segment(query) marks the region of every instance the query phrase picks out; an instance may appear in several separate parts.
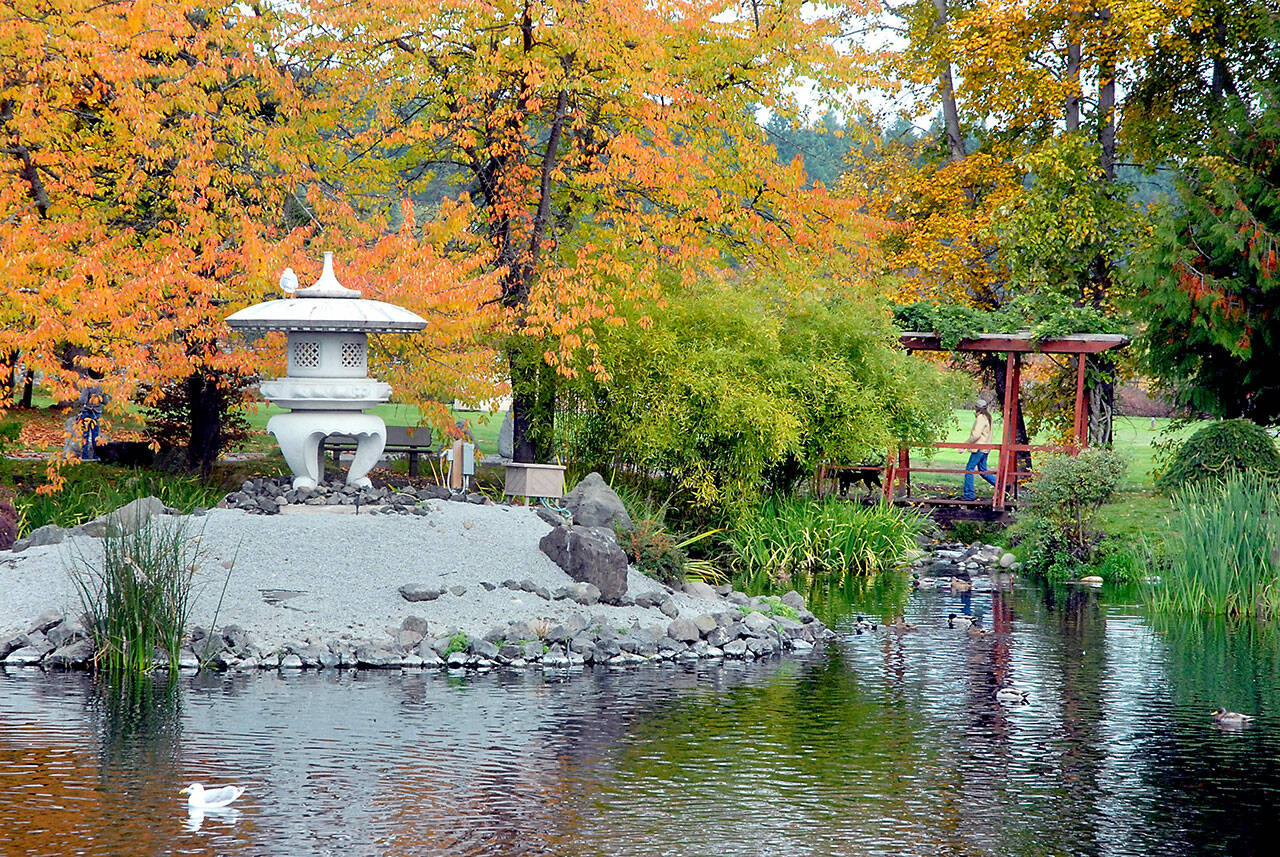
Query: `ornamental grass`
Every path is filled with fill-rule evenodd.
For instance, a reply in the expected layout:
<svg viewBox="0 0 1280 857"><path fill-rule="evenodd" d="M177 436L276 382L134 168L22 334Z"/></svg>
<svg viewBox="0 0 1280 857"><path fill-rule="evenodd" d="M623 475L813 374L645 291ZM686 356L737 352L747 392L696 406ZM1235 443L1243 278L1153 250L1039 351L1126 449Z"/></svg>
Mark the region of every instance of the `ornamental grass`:
<svg viewBox="0 0 1280 857"><path fill-rule="evenodd" d="M737 573L757 585L811 587L816 584L870 574L902 564L918 549L916 538L926 526L921 513L902 510L884 503L868 507L830 497L822 500L789 498L767 500L754 515L742 518L724 537L734 553Z"/></svg>
<svg viewBox="0 0 1280 857"><path fill-rule="evenodd" d="M189 538L182 523L153 520L133 532L110 531L102 540L103 554L100 564L81 555L71 573L81 599L87 628L95 646L94 669L111 674L139 674L149 672L157 663L157 652L165 654L170 671L177 669L181 641L189 613L191 584L196 567L198 538Z"/></svg>
<svg viewBox="0 0 1280 857"><path fill-rule="evenodd" d="M1275 481L1246 474L1229 476L1221 483L1188 486L1175 494L1174 503L1180 514L1174 518L1166 545L1167 565L1162 581L1150 591L1151 605L1159 611L1267 618L1280 617L1280 488Z"/></svg>

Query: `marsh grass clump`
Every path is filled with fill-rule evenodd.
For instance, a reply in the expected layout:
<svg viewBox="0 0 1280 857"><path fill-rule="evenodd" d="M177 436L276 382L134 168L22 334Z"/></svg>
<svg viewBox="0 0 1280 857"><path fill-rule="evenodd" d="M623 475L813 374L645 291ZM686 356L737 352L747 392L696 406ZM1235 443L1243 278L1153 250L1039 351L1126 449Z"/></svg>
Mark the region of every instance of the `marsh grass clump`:
<svg viewBox="0 0 1280 857"><path fill-rule="evenodd" d="M114 528L102 539L103 555L100 564L81 555L72 569L72 577L81 599L87 627L95 644L94 669L111 674L142 674L155 667L157 649L166 654L170 671L177 669L180 646L189 611L191 586L198 559L198 539L189 538L184 523L154 520L130 533Z"/></svg>
<svg viewBox="0 0 1280 857"><path fill-rule="evenodd" d="M746 516L726 532L725 540L733 550L738 572L759 588L798 585L810 586L827 580L870 574L900 564L917 549L916 537L926 526L920 513L901 510L889 505L863 506L834 498L819 500L793 498L767 500L754 515Z"/></svg>
<svg viewBox="0 0 1280 857"><path fill-rule="evenodd" d="M1189 486L1176 493L1174 501L1179 514L1171 521L1171 533L1166 542L1167 563L1160 585L1152 588L1150 598L1152 606L1160 611L1268 618L1280 617L1280 489L1275 481L1244 474L1230 475L1220 484Z"/></svg>

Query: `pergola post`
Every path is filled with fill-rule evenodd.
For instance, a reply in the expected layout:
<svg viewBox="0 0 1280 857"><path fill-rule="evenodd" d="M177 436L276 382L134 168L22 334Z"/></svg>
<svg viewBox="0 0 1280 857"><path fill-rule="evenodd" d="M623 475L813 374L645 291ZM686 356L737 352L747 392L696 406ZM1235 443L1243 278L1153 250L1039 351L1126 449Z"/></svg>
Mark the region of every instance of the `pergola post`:
<svg viewBox="0 0 1280 857"><path fill-rule="evenodd" d="M1077 357L1077 367L1076 390L1074 409L1074 421L1073 425L1075 443L1078 448L1082 448L1087 445L1087 419L1084 406L1084 397L1087 355L1081 352Z"/></svg>
<svg viewBox="0 0 1280 857"><path fill-rule="evenodd" d="M1009 351L1006 357L1005 387L1002 414L1003 424L993 503L993 508L1003 510L1005 506L1005 492L1016 469L1016 455L1011 451L1016 438L1017 399L1020 388L1020 374L1021 362L1019 353Z"/></svg>

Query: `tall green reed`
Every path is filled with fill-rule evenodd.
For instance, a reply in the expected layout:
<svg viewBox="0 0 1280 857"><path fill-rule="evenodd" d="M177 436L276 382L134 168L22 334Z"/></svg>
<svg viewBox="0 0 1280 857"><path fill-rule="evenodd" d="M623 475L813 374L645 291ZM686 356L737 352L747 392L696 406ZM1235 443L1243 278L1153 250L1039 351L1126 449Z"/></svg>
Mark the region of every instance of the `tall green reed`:
<svg viewBox="0 0 1280 857"><path fill-rule="evenodd" d="M79 593L88 629L95 645L94 668L109 674L142 674L156 666L156 651L165 653L170 671L177 670L180 645L189 614L191 585L198 559L198 537L190 538L183 522L155 519L130 533L113 526L102 540L103 555L100 563L81 555L73 567L71 575Z"/></svg>
<svg viewBox="0 0 1280 857"><path fill-rule="evenodd" d="M735 554L735 566L740 575L757 587L810 586L830 580L869 574L901 564L917 548L916 537L924 529L924 516L885 504L862 506L834 498L819 500L790 498L766 500L756 514L742 518L726 533L725 540Z"/></svg>
<svg viewBox="0 0 1280 857"><path fill-rule="evenodd" d="M1171 531L1166 544L1167 565L1161 583L1150 590L1150 605L1159 611L1267 618L1280 617L1280 489L1276 482L1249 475L1233 475L1221 483L1187 487L1175 494L1174 503L1180 514L1171 522Z"/></svg>

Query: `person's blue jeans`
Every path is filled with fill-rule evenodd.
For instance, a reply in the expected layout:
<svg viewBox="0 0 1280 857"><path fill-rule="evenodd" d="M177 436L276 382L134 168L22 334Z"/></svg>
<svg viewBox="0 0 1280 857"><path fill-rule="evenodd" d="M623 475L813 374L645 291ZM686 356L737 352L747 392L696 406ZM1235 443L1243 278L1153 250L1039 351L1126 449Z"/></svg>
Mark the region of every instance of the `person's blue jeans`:
<svg viewBox="0 0 1280 857"><path fill-rule="evenodd" d="M979 471L988 470L988 451L975 451L970 454L965 473L963 500L976 500L974 475ZM982 478L995 487L996 479L990 473L981 473Z"/></svg>
<svg viewBox="0 0 1280 857"><path fill-rule="evenodd" d="M99 437L99 415L86 414L81 417L82 442L81 459L91 461L97 459L96 450L96 444Z"/></svg>

